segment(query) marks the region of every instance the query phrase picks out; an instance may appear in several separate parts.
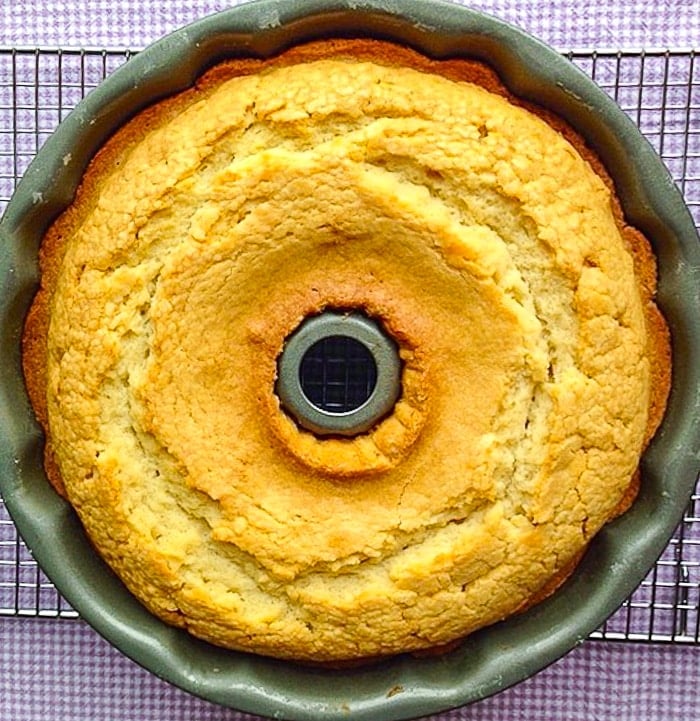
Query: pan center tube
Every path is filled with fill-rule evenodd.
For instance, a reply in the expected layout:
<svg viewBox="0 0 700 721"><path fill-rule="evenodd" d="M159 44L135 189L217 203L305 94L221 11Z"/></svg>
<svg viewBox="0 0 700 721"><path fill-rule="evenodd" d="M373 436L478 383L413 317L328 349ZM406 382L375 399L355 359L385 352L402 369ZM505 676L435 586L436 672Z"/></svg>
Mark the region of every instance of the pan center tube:
<svg viewBox="0 0 700 721"><path fill-rule="evenodd" d="M366 432L392 411L401 391L401 363L398 346L377 321L359 312L325 311L319 315L306 318L287 339L278 360L276 391L283 408L304 428L320 436L330 435L353 436Z"/></svg>

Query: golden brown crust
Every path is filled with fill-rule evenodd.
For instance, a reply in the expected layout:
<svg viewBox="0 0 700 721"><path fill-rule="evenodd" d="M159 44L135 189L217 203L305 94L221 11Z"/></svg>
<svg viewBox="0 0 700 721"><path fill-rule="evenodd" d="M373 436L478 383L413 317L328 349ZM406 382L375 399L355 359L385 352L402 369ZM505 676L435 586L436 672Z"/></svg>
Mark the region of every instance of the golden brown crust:
<svg viewBox="0 0 700 721"><path fill-rule="evenodd" d="M259 72L267 68L333 57L368 60L385 64L411 67L426 72L434 72L452 80L472 82L501 95L541 116L573 145L611 189L614 214L633 255L645 303L649 333L649 351L653 366L652 398L646 442L652 438L663 417L671 383L671 350L668 326L656 303L656 261L647 238L626 222L610 176L600 159L580 136L556 114L512 95L505 87L493 70L480 62L464 59L433 60L414 51L385 42L366 39L360 40L334 39L314 42L291 48L280 56L265 60L243 58L224 62L208 71L193 88L144 111L118 131L96 154L72 204L48 231L41 246L40 267L41 284L26 320L23 341L23 360L25 377L31 402L39 421L48 437L45 389L46 338L50 309L50 299L64 252L64 238L70 235L70 229L78 226L103 175L118 163L126 150L137 143L157 123L165 123L190 102L189 96L194 93L205 95L227 79ZM49 479L59 493L64 494L64 487L49 442L46 446L45 464ZM637 492L622 505L628 508Z"/></svg>
<svg viewBox="0 0 700 721"><path fill-rule="evenodd" d="M72 235L92 209L102 182L149 131L166 124L196 100L205 98L230 78L256 74L275 68L329 58L347 58L352 61L367 60L381 65L406 67L456 80L475 83L540 116L570 142L611 190L614 185L599 160L578 135L554 114L513 97L490 69L479 63L465 60L433 61L405 48L370 40L333 40L298 46L271 60L235 60L221 64L207 73L192 89L147 110L126 125L109 140L93 160L71 207L56 221L45 237L41 252L41 285L27 319L23 341L24 369L31 401L47 436L46 465L48 477L60 493L66 493L53 453L51 431L47 419L46 388L47 335L51 311L51 301L65 252L65 240ZM399 318L402 310L380 289L370 289L345 279L334 291L331 279L328 286L300 296L290 296L286 306L281 296L278 316L250 329L251 343L257 343L263 358L275 358L285 338L301 317L328 307L360 307L392 324L392 313L396 315L393 329L406 352L421 344L411 340L411 332L420 333L408 317ZM655 258L646 237L625 223L620 204L612 192L613 215L633 257L648 330L647 350L652 369L651 396L645 442L649 441L661 421L670 385L670 342L666 322L654 302L656 287ZM297 437L299 431L278 409L272 396L265 396L262 402L268 404L267 414L273 421L272 430L280 449L314 472L357 476L368 470L366 457L347 457L345 470L333 466L340 446ZM391 435L391 451L376 457L377 472L397 464L416 441L426 417L418 399L411 406L413 422L405 423L403 441ZM582 554L577 553L531 597L523 601L518 611L529 607L554 591L572 572ZM635 498L639 479L635 473L611 517L628 508ZM274 363L259 363L257 384L272 385L275 367ZM178 625L187 624L179 610L166 610L156 604L153 610ZM419 358L415 365L415 400L423 397L421 374L427 371ZM409 298L399 298L409 304Z"/></svg>

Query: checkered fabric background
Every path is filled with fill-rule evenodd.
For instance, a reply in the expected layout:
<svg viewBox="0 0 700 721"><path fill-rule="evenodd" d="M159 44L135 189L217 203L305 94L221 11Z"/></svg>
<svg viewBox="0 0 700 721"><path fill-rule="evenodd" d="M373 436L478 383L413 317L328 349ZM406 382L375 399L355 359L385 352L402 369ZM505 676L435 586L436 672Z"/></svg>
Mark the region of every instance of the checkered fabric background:
<svg viewBox="0 0 700 721"><path fill-rule="evenodd" d="M218 707L187 694L157 679L114 651L90 629L76 622L23 621L0 619L0 717L5 721L255 721L258 717ZM644 646L595 642L585 644L538 675L501 694L471 706L430 717L431 721L694 721L700 718L700 656L697 648L662 645Z"/></svg>
<svg viewBox="0 0 700 721"><path fill-rule="evenodd" d="M163 682L126 659L80 621L66 620L0 618L0 721L251 721L256 717L221 708L191 696ZM433 717L442 721L693 721L700 720L700 648L691 646L597 642L588 642L533 678L482 703ZM700 49L700 0L627 0L588 2L581 0L475 0L467 4L520 26L560 50L691 48ZM240 3L215 0L0 0L0 46L140 48L167 32L202 16ZM675 163L685 163L682 147ZM597 80L605 85L605 75Z"/></svg>
<svg viewBox="0 0 700 721"><path fill-rule="evenodd" d="M700 6L697 0L549 0L454 0L475 9L490 13L519 26L559 49L688 48L698 44L700 33ZM0 4L0 45L111 46L141 47L164 34L203 15L240 4L235 0L90 0L3 0ZM386 0L389 7L401 0Z"/></svg>

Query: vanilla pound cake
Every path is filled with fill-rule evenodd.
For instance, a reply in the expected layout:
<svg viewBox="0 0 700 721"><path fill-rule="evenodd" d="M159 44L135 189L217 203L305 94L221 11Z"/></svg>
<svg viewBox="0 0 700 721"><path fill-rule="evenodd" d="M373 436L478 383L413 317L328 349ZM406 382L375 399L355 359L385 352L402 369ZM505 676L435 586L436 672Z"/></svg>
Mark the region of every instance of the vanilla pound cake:
<svg viewBox="0 0 700 721"><path fill-rule="evenodd" d="M538 602L565 580L597 531L634 499L640 455L662 417L670 375L668 333L654 302L655 262L646 239L626 224L607 174L579 137L552 115L511 97L487 68L467 60L435 61L383 42L349 40L308 44L269 60L235 60L211 70L194 88L145 110L114 135L90 165L75 200L47 232L41 251L41 286L27 321L24 342L25 374L36 413L46 432L46 472L76 510L93 545L136 597L157 616L215 644L279 658L332 664L443 647ZM401 392L392 410L368 430L349 437L315 435L284 410L276 393L277 363L286 341L303 320L329 309L358 312L378 321L395 343L401 358Z"/></svg>

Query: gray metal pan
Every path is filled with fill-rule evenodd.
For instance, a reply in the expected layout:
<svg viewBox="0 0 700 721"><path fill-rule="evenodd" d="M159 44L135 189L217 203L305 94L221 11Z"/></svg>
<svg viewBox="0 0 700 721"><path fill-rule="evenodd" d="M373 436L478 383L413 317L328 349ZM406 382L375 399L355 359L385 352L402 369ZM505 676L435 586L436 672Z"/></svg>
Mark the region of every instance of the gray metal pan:
<svg viewBox="0 0 700 721"><path fill-rule="evenodd" d="M260 0L202 20L171 35L136 56L82 102L44 146L24 176L0 225L0 490L19 531L47 574L82 617L119 649L157 675L208 700L251 713L289 719L397 719L425 715L479 700L534 674L581 642L610 615L639 583L666 545L691 495L700 463L700 247L692 219L662 162L621 110L574 66L551 49L509 25L463 7L438 1L350 0ZM37 251L43 233L53 218L68 204L90 158L111 133L141 108L192 84L205 68L229 56L268 56L301 41L337 36L366 36L402 42L434 57L472 56L492 65L513 93L557 112L580 132L601 157L615 181L627 218L651 239L659 261L659 302L670 324L673 342L673 386L665 421L644 458L641 493L630 511L604 529L594 540L576 572L556 594L524 614L474 634L459 649L438 658L399 657L374 666L342 671L315 669L215 648L160 622L139 605L93 551L71 509L49 487L41 465L41 436L27 399L20 367L20 338L24 316L37 284Z"/></svg>

